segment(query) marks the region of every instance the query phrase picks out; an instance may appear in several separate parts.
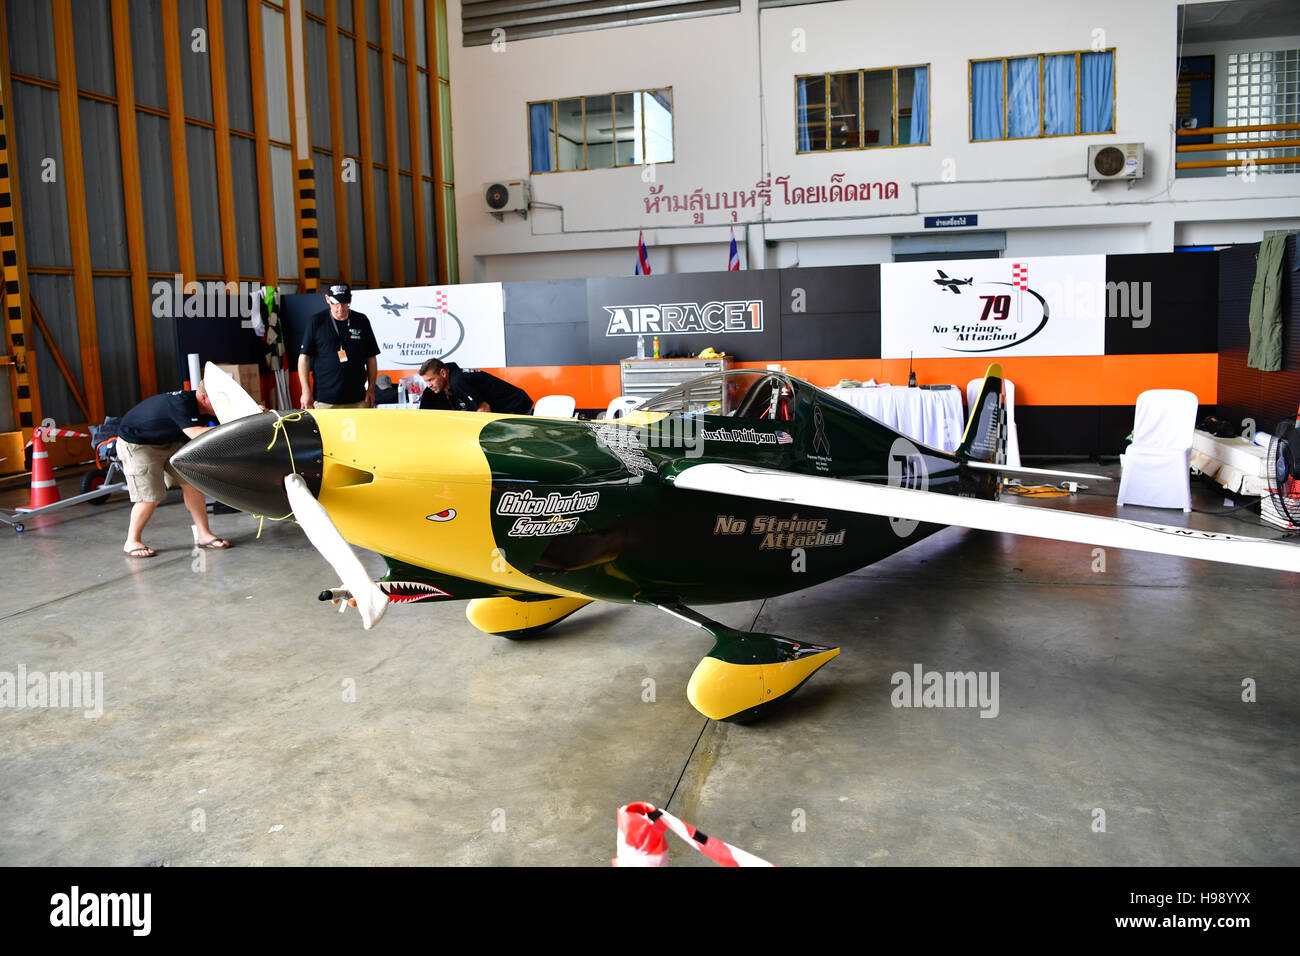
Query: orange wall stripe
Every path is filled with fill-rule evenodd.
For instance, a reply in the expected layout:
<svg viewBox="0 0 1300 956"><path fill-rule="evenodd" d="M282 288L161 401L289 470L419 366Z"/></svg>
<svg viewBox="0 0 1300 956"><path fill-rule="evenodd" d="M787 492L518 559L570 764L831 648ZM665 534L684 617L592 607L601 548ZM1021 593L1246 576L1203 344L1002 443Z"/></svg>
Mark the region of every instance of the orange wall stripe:
<svg viewBox="0 0 1300 956"><path fill-rule="evenodd" d="M1191 354L1036 357L1000 358L1005 377L1015 384L1017 406L1133 406L1140 392L1155 388L1180 388L1195 392L1203 405L1217 404L1217 353ZM535 400L550 393L572 395L580 408L601 408L620 393L620 367L613 364L576 366L525 366L483 369L524 389ZM782 363L789 373L821 387L833 386L844 378L900 385L908 383L908 360L871 359L790 360ZM951 359L917 359L913 364L919 384L955 384L964 391L968 381L983 377L990 359L955 358ZM739 362L736 367L764 369L768 362ZM394 380L415 370L385 370Z"/></svg>

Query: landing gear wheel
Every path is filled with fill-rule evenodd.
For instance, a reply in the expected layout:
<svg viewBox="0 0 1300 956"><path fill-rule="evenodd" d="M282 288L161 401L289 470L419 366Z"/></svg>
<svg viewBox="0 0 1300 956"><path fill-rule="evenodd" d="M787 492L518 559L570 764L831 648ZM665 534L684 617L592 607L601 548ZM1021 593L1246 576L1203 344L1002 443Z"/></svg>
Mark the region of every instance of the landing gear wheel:
<svg viewBox="0 0 1300 956"><path fill-rule="evenodd" d="M25 525L21 523L18 523L12 526L16 534L21 534L25 529Z"/></svg>
<svg viewBox="0 0 1300 956"><path fill-rule="evenodd" d="M107 476L107 471L103 469L95 469L84 474L81 481L81 492L85 494L96 490L103 485ZM104 495L86 502L97 506L104 504L110 496Z"/></svg>

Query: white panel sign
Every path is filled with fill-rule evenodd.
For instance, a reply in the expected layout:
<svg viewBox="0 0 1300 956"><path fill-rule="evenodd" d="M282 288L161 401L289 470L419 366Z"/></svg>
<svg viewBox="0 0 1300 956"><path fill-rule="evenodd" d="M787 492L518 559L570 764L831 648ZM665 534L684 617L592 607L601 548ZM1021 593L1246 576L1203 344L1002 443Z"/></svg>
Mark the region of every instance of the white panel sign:
<svg viewBox="0 0 1300 956"><path fill-rule="evenodd" d="M1028 355L1103 355L1105 338L1105 256L1098 255L890 263L881 265L882 358Z"/></svg>
<svg viewBox="0 0 1300 956"><path fill-rule="evenodd" d="M416 369L431 357L456 362L463 367L499 368L505 366L503 293L501 283L472 284L371 290L353 290L351 307L369 317L380 351L378 368L391 370Z"/></svg>

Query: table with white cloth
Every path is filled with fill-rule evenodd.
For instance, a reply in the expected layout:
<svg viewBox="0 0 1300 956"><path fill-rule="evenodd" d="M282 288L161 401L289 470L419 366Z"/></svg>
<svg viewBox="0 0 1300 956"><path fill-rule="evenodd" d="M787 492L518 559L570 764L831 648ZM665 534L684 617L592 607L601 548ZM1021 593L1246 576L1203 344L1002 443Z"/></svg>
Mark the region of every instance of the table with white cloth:
<svg viewBox="0 0 1300 956"><path fill-rule="evenodd" d="M909 437L927 446L947 452L954 452L960 442L965 426L962 391L955 386L915 387L877 385L858 387L830 387L822 390Z"/></svg>

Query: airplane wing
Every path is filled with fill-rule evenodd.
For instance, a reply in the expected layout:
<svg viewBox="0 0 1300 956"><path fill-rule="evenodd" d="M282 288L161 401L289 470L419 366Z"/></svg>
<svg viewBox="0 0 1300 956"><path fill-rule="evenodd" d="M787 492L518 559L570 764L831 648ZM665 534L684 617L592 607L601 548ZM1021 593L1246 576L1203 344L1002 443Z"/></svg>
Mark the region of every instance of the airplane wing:
<svg viewBox="0 0 1300 956"><path fill-rule="evenodd" d="M1115 547L1300 573L1300 547L1287 543L1107 517L869 483L718 463L703 463L690 467L675 478L677 488L831 509L1111 547Z"/></svg>

